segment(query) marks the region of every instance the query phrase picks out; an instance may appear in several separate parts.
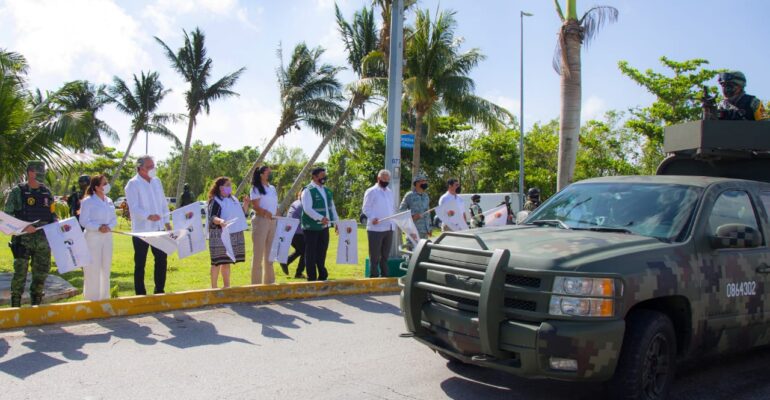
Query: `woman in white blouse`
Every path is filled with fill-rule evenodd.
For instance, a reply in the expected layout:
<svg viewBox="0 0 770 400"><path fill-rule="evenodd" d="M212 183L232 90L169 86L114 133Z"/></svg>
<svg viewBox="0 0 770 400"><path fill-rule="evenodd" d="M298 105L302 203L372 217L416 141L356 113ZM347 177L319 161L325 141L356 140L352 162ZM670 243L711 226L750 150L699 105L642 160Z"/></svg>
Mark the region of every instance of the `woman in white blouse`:
<svg viewBox="0 0 770 400"><path fill-rule="evenodd" d="M275 275L273 263L269 259L270 251L276 228L276 221L272 218L277 214L278 200L276 188L269 184L271 177L271 169L267 166L261 166L254 174L252 181L253 187L250 194L251 206L255 211L255 215L252 219L252 236L254 252L252 262L252 284L270 284L275 282Z"/></svg>
<svg viewBox="0 0 770 400"><path fill-rule="evenodd" d="M85 230L85 236L91 257L91 264L84 267L84 276L83 295L86 300L101 300L110 298L110 274L113 244L112 231L117 224L115 209L112 200L107 196L110 190L110 185L105 175L98 175L91 178L90 183L86 191L87 197L81 201L80 218L79 222Z"/></svg>

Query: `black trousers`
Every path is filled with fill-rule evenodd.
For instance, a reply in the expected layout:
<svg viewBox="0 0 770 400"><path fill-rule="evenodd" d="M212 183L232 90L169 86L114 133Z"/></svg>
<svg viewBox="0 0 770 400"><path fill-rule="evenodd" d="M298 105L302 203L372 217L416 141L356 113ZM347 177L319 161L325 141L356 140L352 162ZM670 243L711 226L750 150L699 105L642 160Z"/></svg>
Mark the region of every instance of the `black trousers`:
<svg viewBox="0 0 770 400"><path fill-rule="evenodd" d="M305 258L308 281L325 280L328 278L328 274L325 263L329 242L329 228L325 228L319 231L304 230L305 242Z"/></svg>
<svg viewBox="0 0 770 400"><path fill-rule="evenodd" d="M393 239L393 231L379 232L367 231L369 247L370 271L370 277L374 278L379 277L388 277L388 261Z"/></svg>
<svg viewBox="0 0 770 400"><path fill-rule="evenodd" d="M293 236L291 245L295 251L288 256L287 265L291 264L295 259L299 258L298 266L295 275L295 277L302 275L306 268L305 261L305 241L304 234L297 234Z"/></svg>
<svg viewBox="0 0 770 400"><path fill-rule="evenodd" d="M155 285L154 294L165 293L165 284L167 272L167 255L161 250L151 246L144 241L136 237L132 237L132 241L135 254L134 255L135 268L134 273L134 279L135 293L138 295L146 295L146 290L144 281L145 275L145 268L148 251L151 247L154 259L154 281Z"/></svg>

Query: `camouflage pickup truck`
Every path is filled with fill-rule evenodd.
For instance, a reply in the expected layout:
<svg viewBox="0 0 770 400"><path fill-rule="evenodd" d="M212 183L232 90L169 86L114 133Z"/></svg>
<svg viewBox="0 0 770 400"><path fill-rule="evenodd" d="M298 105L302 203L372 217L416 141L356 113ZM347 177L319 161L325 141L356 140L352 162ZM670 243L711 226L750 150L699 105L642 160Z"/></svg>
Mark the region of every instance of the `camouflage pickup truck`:
<svg viewBox="0 0 770 400"><path fill-rule="evenodd" d="M712 354L722 354L770 343L770 252L767 239L770 225L770 155L762 150L770 149L770 124L726 121L705 121L674 127L666 131L665 148L669 155L654 176L607 177L585 180L568 186L531 213L523 224L443 234L433 242L424 240L410 253L400 301L409 335L451 361L475 364L525 377L580 381L604 381L610 398L637 399L665 399L678 362Z"/></svg>

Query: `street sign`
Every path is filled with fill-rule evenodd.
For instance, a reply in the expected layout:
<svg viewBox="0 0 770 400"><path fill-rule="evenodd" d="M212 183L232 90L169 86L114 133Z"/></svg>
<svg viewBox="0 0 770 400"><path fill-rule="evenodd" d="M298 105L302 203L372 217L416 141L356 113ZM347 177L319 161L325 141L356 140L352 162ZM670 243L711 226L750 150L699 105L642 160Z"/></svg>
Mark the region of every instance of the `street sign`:
<svg viewBox="0 0 770 400"><path fill-rule="evenodd" d="M401 137L401 148L408 149L413 149L414 147L414 134L402 134Z"/></svg>

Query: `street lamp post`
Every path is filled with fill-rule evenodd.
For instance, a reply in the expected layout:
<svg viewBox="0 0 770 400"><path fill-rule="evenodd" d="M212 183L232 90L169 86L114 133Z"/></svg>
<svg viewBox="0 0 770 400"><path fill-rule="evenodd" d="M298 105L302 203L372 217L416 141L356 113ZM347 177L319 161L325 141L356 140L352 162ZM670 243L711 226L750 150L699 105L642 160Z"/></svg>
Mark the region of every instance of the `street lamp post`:
<svg viewBox="0 0 770 400"><path fill-rule="evenodd" d="M385 168L391 172L390 186L394 197L393 204L398 206L400 198L400 183L401 125L401 105L403 58L403 28L404 0L393 0L391 8L390 47L389 64L387 120L386 139ZM400 234L396 230L390 256L395 259L399 255L397 246L400 241ZM396 212L394 208L391 212Z"/></svg>
<svg viewBox="0 0 770 400"><path fill-rule="evenodd" d="M523 115L524 111L524 66L523 57L524 37L523 20L525 16L533 16L533 14L522 11L520 13L521 28L520 47L520 129L519 150L520 154L519 167L519 173L520 209L523 205L525 200L524 177L524 119Z"/></svg>

